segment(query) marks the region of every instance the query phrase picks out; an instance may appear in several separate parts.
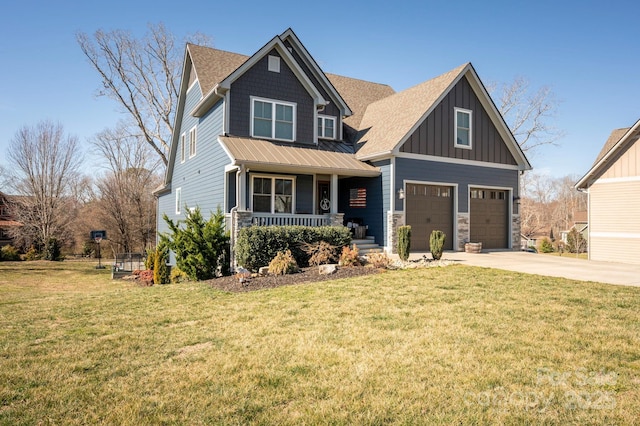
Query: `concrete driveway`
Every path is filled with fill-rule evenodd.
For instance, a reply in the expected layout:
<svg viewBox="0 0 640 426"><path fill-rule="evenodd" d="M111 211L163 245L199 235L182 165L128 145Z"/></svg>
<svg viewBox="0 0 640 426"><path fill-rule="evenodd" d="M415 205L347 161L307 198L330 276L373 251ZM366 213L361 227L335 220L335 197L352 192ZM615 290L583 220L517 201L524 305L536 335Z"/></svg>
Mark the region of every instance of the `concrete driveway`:
<svg viewBox="0 0 640 426"><path fill-rule="evenodd" d="M617 263L594 261L572 258L571 255L556 256L516 251L488 251L478 254L459 252L444 252L443 259L459 262L466 265L495 268L519 272L549 276L560 277L584 281L592 281L619 285L640 286L640 265L632 265ZM411 256L421 257L416 254Z"/></svg>

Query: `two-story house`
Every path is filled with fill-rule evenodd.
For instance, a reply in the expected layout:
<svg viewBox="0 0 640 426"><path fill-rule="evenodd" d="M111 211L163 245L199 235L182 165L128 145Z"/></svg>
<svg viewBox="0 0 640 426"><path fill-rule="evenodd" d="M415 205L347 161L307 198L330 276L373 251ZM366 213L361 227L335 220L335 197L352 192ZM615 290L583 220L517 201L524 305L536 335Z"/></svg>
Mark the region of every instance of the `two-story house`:
<svg viewBox="0 0 640 426"><path fill-rule="evenodd" d="M204 213L220 208L225 212L233 236L242 227L256 225L313 225L357 223L367 226L367 234L388 251L394 253L397 226L412 225L412 250L428 250L430 230L439 229L447 234L447 249L459 249L468 241L483 242L485 248L517 248L519 243L519 174L531 167L496 108L470 62L430 80L396 94L390 86L325 73L290 28L250 56L189 44L186 48L179 100L168 166L163 186L157 190L159 215L158 232L167 231L162 213L177 221L185 216L185 207L199 206Z"/></svg>

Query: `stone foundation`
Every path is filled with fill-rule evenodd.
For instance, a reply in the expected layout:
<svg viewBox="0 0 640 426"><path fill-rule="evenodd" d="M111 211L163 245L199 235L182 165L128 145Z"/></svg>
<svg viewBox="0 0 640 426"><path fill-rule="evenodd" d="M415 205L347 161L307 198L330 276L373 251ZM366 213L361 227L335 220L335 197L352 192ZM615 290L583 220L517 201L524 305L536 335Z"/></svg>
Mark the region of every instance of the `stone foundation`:
<svg viewBox="0 0 640 426"><path fill-rule="evenodd" d="M520 214L512 214L512 247L510 247L514 250L520 250L521 240L521 236Z"/></svg>
<svg viewBox="0 0 640 426"><path fill-rule="evenodd" d="M335 214L330 214L329 226L344 226L344 213L333 213Z"/></svg>
<svg viewBox="0 0 640 426"><path fill-rule="evenodd" d="M470 240L469 220L470 216L469 213L463 212L457 212L457 227L458 247L455 249L459 251L464 251L465 247L465 244L469 242Z"/></svg>
<svg viewBox="0 0 640 426"><path fill-rule="evenodd" d="M391 254L397 254L397 230L399 227L404 225L404 216L403 212L398 212L394 213L390 212L387 212L387 230L386 247L386 251Z"/></svg>

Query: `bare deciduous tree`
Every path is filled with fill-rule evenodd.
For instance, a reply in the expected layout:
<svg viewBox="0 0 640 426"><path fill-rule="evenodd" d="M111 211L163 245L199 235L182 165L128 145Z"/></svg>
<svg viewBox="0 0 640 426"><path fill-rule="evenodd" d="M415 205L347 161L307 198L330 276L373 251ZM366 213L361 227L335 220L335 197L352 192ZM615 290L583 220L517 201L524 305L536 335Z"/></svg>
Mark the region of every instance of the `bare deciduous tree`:
<svg viewBox="0 0 640 426"><path fill-rule="evenodd" d="M563 135L562 131L552 125L550 121L554 118L557 111L558 101L550 87L544 86L534 91L530 87L529 81L519 76L510 83L488 85L488 90L497 104L498 109L502 115L520 146L525 153L531 153L538 147L542 145L554 144Z"/></svg>
<svg viewBox="0 0 640 426"><path fill-rule="evenodd" d="M49 121L43 121L32 127L24 126L18 131L10 143L7 156L15 167L14 186L18 196L14 199L15 204L13 213L17 221L21 222L23 226L13 231L16 240L26 246L33 244L42 247L51 237L64 241L69 237L75 213L74 204L72 197L73 189L79 177L79 168L82 160L77 137L65 135L63 126Z"/></svg>
<svg viewBox="0 0 640 426"><path fill-rule="evenodd" d="M114 130L106 130L95 136L93 144L107 171L106 175L98 179L96 185L99 191L100 214L107 229L111 230L110 238L124 253L143 249L155 239L155 200L151 192L160 184L160 176L153 171L158 169L160 161L151 151L148 145L140 142L139 138L128 134L125 128L121 127Z"/></svg>
<svg viewBox="0 0 640 426"><path fill-rule="evenodd" d="M141 38L135 38L131 33L121 30L108 31L98 30L91 36L85 33L77 33L77 40L83 53L100 76L103 86L98 94L114 99L130 118L132 127L137 129L138 134L155 152L166 166L178 97L178 87L184 50L182 45L176 46L175 37L161 24L149 25L147 34ZM200 34L196 34L190 38L198 44L209 44L209 38Z"/></svg>

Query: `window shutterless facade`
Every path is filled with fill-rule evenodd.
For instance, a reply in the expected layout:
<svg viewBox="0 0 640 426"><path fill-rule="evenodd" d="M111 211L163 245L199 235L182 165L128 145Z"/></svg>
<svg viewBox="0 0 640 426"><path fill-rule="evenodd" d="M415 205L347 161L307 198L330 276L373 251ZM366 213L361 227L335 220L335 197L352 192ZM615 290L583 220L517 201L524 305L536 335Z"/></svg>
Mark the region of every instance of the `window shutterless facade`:
<svg viewBox="0 0 640 426"><path fill-rule="evenodd" d="M197 149L197 131L196 127L193 127L189 132L189 158L190 158L196 155Z"/></svg>
<svg viewBox="0 0 640 426"><path fill-rule="evenodd" d="M180 147L181 151L180 158L182 164L185 160L186 156L186 136L184 133L181 135L180 142Z"/></svg>
<svg viewBox="0 0 640 426"><path fill-rule="evenodd" d="M252 137L256 137L263 138L286 141L295 141L296 115L296 104L280 101L251 97L251 133Z"/></svg>
<svg viewBox="0 0 640 426"><path fill-rule="evenodd" d="M318 138L327 139L336 139L335 134L336 125L335 124L336 120L335 117L326 116L322 115L318 115L317 123L318 127Z"/></svg>
<svg viewBox="0 0 640 426"><path fill-rule="evenodd" d="M294 179L289 177L254 176L252 180L252 209L254 212L277 213L293 213L293 209Z"/></svg>
<svg viewBox="0 0 640 426"><path fill-rule="evenodd" d="M455 123L454 124L455 129L454 142L454 147L459 148L472 149L472 111L460 108L454 108Z"/></svg>

